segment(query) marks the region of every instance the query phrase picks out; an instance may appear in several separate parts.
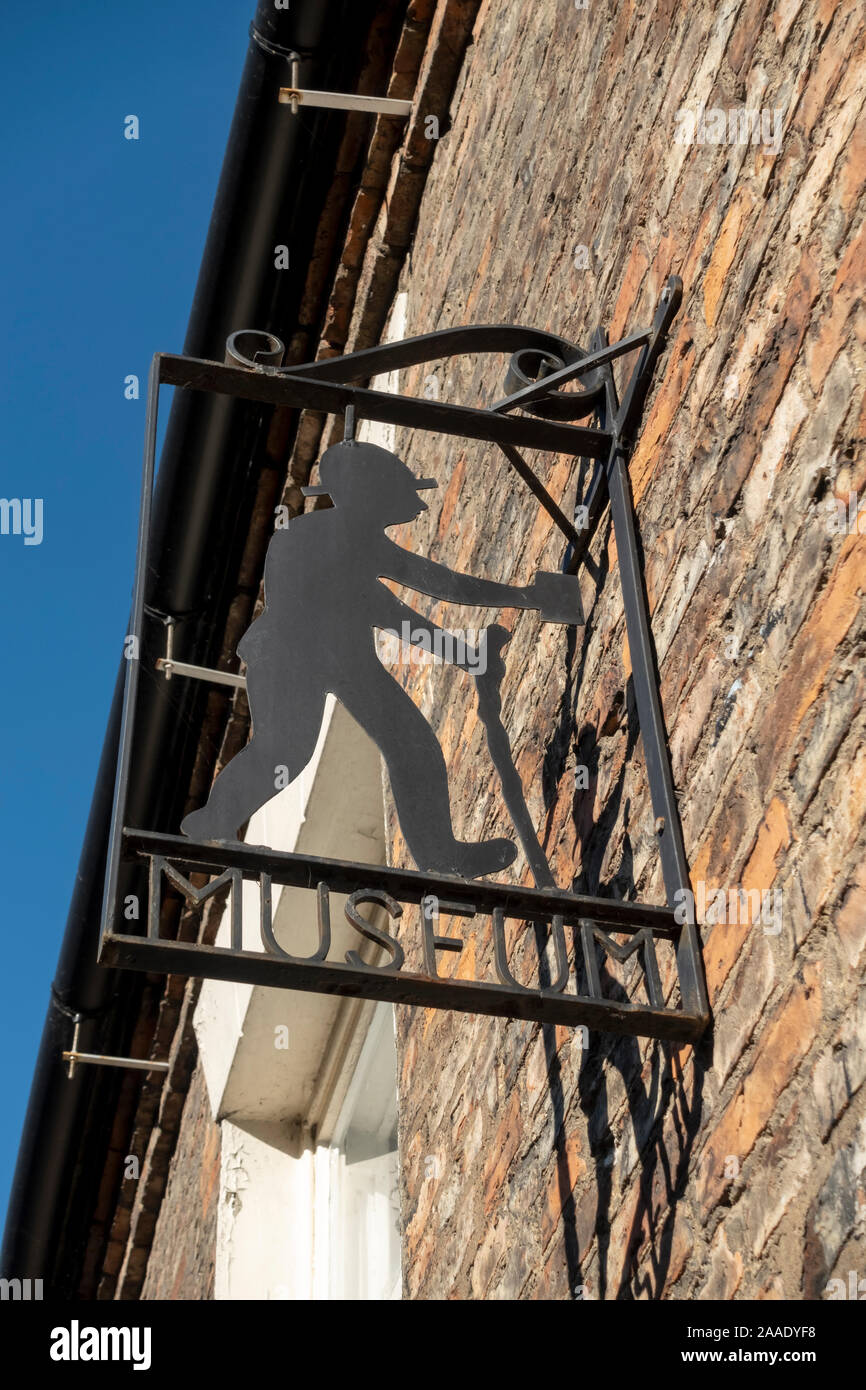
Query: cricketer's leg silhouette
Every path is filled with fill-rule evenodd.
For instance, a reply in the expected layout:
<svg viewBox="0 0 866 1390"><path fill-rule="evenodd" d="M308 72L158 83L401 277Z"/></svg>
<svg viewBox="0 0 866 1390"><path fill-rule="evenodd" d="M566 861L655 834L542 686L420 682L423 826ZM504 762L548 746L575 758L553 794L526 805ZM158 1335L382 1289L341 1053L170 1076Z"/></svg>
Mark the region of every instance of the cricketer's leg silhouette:
<svg viewBox="0 0 866 1390"><path fill-rule="evenodd" d="M185 817L181 826L183 833L198 841L231 840L251 815L297 777L312 759L320 731L325 705L325 693L312 684L274 678L274 672L250 669L247 679L247 692L253 719L253 736L247 744L226 766L215 780L206 805Z"/></svg>
<svg viewBox="0 0 866 1390"><path fill-rule="evenodd" d="M473 878L500 871L513 862L518 847L505 837L477 843L458 841L453 834L445 759L429 724L406 692L372 654L364 666L342 680L328 682L332 692L380 748L385 761L403 835L419 869ZM216 778L206 805L183 819L182 832L199 841L231 840L245 821L283 787L295 779L311 760L320 730L327 690L313 680L303 684L274 678L274 672L249 671L248 693L253 720L253 737Z"/></svg>
<svg viewBox="0 0 866 1390"><path fill-rule="evenodd" d="M499 871L513 863L518 847L506 837L479 842L460 842L453 835L446 764L441 747L431 727L410 696L374 656L333 692L378 746L384 758L403 835L419 870L472 878Z"/></svg>

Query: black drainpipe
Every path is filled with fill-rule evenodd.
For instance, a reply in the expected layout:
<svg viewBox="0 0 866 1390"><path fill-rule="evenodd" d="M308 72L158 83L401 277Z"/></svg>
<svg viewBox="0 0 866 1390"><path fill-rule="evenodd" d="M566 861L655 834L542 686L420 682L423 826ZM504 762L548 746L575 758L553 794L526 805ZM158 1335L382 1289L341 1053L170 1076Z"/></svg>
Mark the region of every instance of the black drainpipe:
<svg viewBox="0 0 866 1390"><path fill-rule="evenodd" d="M239 328L255 328L282 334L295 325L316 224L329 186L344 119L339 113L307 111L296 120L277 100L278 87L288 83L289 65L270 46L298 50L305 56L300 79L308 86L351 91L364 36L377 7L354 0L293 0L288 10L260 0L253 25L265 44L251 38L184 345L185 354L223 361L226 337ZM75 1298L121 1078L108 1069L79 1066L70 1081L60 1053L71 1044L74 1016L81 1015L80 1050L123 1055L136 1020L145 977L100 968L95 963L120 714L121 670L116 687L68 918L32 1083L0 1256L2 1278L43 1278L45 1297ZM173 403L157 481L152 553L156 560L147 601L153 610L182 616L174 638L177 658L205 665L215 665L262 460L265 417L252 420L249 407L178 391ZM198 683L145 678L159 652L144 651L130 823L176 831L195 758L206 692ZM290 246L290 270L275 270L273 248L279 243Z"/></svg>

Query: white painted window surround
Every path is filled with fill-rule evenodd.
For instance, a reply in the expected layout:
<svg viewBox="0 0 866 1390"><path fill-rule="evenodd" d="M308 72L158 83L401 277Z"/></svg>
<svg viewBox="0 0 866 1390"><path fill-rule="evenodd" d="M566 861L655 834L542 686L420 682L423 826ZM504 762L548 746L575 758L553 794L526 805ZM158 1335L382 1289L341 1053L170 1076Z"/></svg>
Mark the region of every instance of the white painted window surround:
<svg viewBox="0 0 866 1390"><path fill-rule="evenodd" d="M337 1299L399 1299L401 1295L401 1239L397 1142L396 1057L392 1007L380 1006L374 1014L340 1114L331 1151L328 1274L329 1297Z"/></svg>
<svg viewBox="0 0 866 1390"><path fill-rule="evenodd" d="M386 1004L205 980L196 1011L195 1027L213 1115L221 1124L221 1168L215 1280L216 1299L396 1299L401 1297L396 1066L393 1007ZM251 819L246 840L281 849L371 863L385 863L383 776L379 751L334 698L329 698L316 751L306 771ZM274 885L274 933L282 947L299 955L310 954L316 942L315 894ZM333 895L331 960L362 944L342 914L342 899ZM260 950L258 886L243 885L244 949ZM357 435L393 448L393 429L362 422ZM405 337L405 295L396 299L387 338ZM378 389L397 390L396 373L375 382ZM227 944L228 924L224 917L217 944ZM376 949L364 942L361 954L372 961Z"/></svg>

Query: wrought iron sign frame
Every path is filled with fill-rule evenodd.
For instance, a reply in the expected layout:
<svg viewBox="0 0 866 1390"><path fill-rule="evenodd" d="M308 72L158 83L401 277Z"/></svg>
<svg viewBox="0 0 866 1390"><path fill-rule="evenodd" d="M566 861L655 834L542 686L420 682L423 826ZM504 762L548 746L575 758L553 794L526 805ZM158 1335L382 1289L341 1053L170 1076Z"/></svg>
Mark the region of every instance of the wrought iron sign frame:
<svg viewBox="0 0 866 1390"><path fill-rule="evenodd" d="M699 937L691 909L690 881L666 740L627 464L651 378L682 296L682 282L673 275L666 284L651 326L610 345L604 329L597 329L587 351L546 332L509 325L455 328L296 367L275 366L281 346L258 361L229 350L230 365L168 354L155 355L149 376L137 564L119 751L98 959L103 965L203 977L542 1021L682 1041L698 1038L710 1022ZM496 444L569 541L563 570L576 574L608 500L617 548L634 688L668 906L586 897L557 888L527 814L519 778L496 753L489 731L499 712L480 709L506 802L536 881L533 888L432 872L359 864L288 853L226 840L197 840L126 825L148 566L159 388L163 384L283 407L304 408ZM353 384L385 373L460 354L512 353L504 398L485 410L389 394ZM160 938L160 901L167 881L191 904L231 887L230 947ZM437 975L436 952L461 950L460 939L437 935L437 912L460 917L491 916L497 983ZM581 503L586 524L579 529L563 512L519 452L522 447L560 452L596 463ZM308 959L293 958L279 945L273 933L272 884L307 888L317 893L318 948ZM544 959L537 989L519 984L508 967L504 925L507 917L534 923L552 942L556 979ZM348 894L345 915L358 932L387 949L388 961L373 965L351 950L344 963L329 961L331 893ZM598 965L597 944L617 961L641 953L648 1004L605 998ZM382 909L392 921L402 916L404 904L419 905L423 974L407 972L399 940L358 913L364 903ZM123 862L150 865L147 935L130 935L120 927ZM243 949L240 913L242 881L259 882L263 952ZM681 1007L666 1006L655 954L655 939L673 943ZM566 926L579 942L587 993L570 994ZM639 353L620 403L611 363L628 352ZM210 882L196 887L187 874L210 874ZM593 426L569 423L595 414ZM560 390L576 382L580 391Z"/></svg>

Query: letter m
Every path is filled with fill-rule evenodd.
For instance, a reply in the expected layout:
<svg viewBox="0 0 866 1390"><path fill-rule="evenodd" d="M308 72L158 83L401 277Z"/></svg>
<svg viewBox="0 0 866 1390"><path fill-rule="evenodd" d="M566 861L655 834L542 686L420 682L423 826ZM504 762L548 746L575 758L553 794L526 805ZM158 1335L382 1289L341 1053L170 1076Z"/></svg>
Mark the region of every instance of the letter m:
<svg viewBox="0 0 866 1390"><path fill-rule="evenodd" d="M728 110L728 143L733 144L739 144L744 145L756 141L760 134L760 115L746 107L741 107ZM755 136L755 116L757 119L758 137Z"/></svg>
<svg viewBox="0 0 866 1390"><path fill-rule="evenodd" d="M643 928L635 933L631 941L622 947L596 924L587 920L581 920L581 938L584 961L590 996L601 999L603 995L594 942L600 942L606 952L623 964L632 953L640 952L643 960L646 988L651 1008L664 1008L664 1000L651 928Z"/></svg>
<svg viewBox="0 0 866 1390"><path fill-rule="evenodd" d="M240 869L228 869L203 887L198 889L162 856L153 856L151 860L150 877L148 936L152 939L159 940L159 930L161 895L161 882L163 876L178 889L189 904L197 906L227 886L231 886L232 909L231 916L231 950L242 950L242 873Z"/></svg>
<svg viewBox="0 0 866 1390"><path fill-rule="evenodd" d="M131 1329L110 1326L101 1328L100 1341L100 1360L131 1360Z"/></svg>
<svg viewBox="0 0 866 1390"><path fill-rule="evenodd" d="M13 1300L20 1301L22 1298L21 1283L21 1279L10 1279L0 1278L0 1301Z"/></svg>

